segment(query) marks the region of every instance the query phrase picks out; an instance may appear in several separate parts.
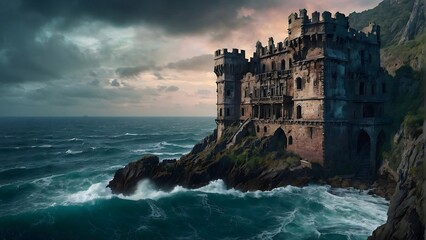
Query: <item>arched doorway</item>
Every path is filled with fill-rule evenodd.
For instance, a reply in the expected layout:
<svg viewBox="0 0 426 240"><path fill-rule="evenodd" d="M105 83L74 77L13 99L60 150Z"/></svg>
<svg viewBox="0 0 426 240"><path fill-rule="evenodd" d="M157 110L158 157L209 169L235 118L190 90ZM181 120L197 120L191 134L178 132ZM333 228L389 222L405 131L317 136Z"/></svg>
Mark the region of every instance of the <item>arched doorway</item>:
<svg viewBox="0 0 426 240"><path fill-rule="evenodd" d="M360 130L358 134L357 143L357 155L359 156L359 160L362 162L368 162L370 155L371 149L370 138L368 134L365 130Z"/></svg>
<svg viewBox="0 0 426 240"><path fill-rule="evenodd" d="M287 138L282 128L278 128L274 133L273 138L276 139L276 149L283 149L287 148Z"/></svg>
<svg viewBox="0 0 426 240"><path fill-rule="evenodd" d="M371 164L370 160L371 148L371 141L370 137L366 131L364 130L360 130L357 137L357 143L356 147L357 155L357 159L358 161L356 162L357 168L356 174L357 178L362 179L371 179L372 175L371 174Z"/></svg>
<svg viewBox="0 0 426 240"><path fill-rule="evenodd" d="M375 167L375 172L377 172L381 165L383 160L382 151L383 153L383 148L385 141L385 134L383 130L382 129L378 135L376 143L376 150Z"/></svg>

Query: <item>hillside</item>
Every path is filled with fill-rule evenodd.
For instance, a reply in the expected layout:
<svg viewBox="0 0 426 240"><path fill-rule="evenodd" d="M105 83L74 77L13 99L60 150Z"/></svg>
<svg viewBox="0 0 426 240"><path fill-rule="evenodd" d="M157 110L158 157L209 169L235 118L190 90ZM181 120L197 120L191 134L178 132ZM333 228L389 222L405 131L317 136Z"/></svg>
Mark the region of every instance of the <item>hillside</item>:
<svg viewBox="0 0 426 240"><path fill-rule="evenodd" d="M426 52L425 47L426 34L425 29L425 8L424 1L420 0L384 0L375 8L358 13L353 13L349 15L349 20L352 27L356 29L361 29L368 25L369 22L377 22L381 27L382 54L381 52L382 65L394 76L396 70L404 65L408 65L417 71L424 71L425 59Z"/></svg>

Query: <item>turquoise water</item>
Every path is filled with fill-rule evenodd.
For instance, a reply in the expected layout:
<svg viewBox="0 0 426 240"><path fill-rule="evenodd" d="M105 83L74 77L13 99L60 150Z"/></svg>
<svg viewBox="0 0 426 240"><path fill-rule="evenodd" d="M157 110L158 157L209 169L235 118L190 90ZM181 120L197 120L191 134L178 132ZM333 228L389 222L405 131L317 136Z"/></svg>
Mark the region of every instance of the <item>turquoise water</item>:
<svg viewBox="0 0 426 240"><path fill-rule="evenodd" d="M160 159L176 158L189 151L194 144L212 131L215 127L214 118L0 118L0 238L11 239L204 239L366 239L377 226L385 222L388 202L381 198L370 196L365 193L349 189L334 189L327 186L313 185L301 188L288 186L264 192L259 191L246 193L227 188L221 180L217 180L200 189L190 190L179 187L170 192L157 191L146 181L141 182L136 193L128 197L112 195L105 187L117 169L147 153L158 154Z"/></svg>

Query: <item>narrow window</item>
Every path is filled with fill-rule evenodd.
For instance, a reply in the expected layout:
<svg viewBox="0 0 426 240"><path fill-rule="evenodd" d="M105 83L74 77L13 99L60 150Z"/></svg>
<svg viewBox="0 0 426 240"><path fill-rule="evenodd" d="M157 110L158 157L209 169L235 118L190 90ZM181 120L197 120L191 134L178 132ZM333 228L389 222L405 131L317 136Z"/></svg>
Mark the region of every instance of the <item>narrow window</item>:
<svg viewBox="0 0 426 240"><path fill-rule="evenodd" d="M231 95L231 91L229 90L227 90L226 93L227 96L230 96Z"/></svg>
<svg viewBox="0 0 426 240"><path fill-rule="evenodd" d="M222 113L222 108L220 108L219 111L219 115L221 118L223 114Z"/></svg>
<svg viewBox="0 0 426 240"><path fill-rule="evenodd" d="M313 137L313 127L309 127L309 133L311 140Z"/></svg>
<svg viewBox="0 0 426 240"><path fill-rule="evenodd" d="M293 144L293 140L292 136L289 136L288 140L288 144L291 145Z"/></svg>
<svg viewBox="0 0 426 240"><path fill-rule="evenodd" d="M243 117L245 113L245 109L243 108L241 108L241 114Z"/></svg>
<svg viewBox="0 0 426 240"><path fill-rule="evenodd" d="M226 116L229 116L230 114L230 109L229 108L225 108L226 110Z"/></svg>
<svg viewBox="0 0 426 240"><path fill-rule="evenodd" d="M386 85L384 82L382 85L382 93L386 93Z"/></svg>
<svg viewBox="0 0 426 240"><path fill-rule="evenodd" d="M264 131L266 134L267 130L267 127L265 125L264 127Z"/></svg>
<svg viewBox="0 0 426 240"><path fill-rule="evenodd" d="M297 110L295 111L297 111L296 115L297 119L301 119L302 117L302 108L299 104L299 106L297 106Z"/></svg>
<svg viewBox="0 0 426 240"><path fill-rule="evenodd" d="M292 59L290 57L289 62L289 68L291 68L292 63Z"/></svg>
<svg viewBox="0 0 426 240"><path fill-rule="evenodd" d="M331 84L334 89L336 86L337 79L337 75L338 74L334 73L332 75L332 83Z"/></svg>
<svg viewBox="0 0 426 240"><path fill-rule="evenodd" d="M282 60L281 63L281 70L285 70L285 60Z"/></svg>
<svg viewBox="0 0 426 240"><path fill-rule="evenodd" d="M365 89L365 85L364 82L360 82L359 85L359 95L364 95L365 94L365 90L364 92Z"/></svg>
<svg viewBox="0 0 426 240"><path fill-rule="evenodd" d="M260 133L260 127L258 125L256 129L258 133L259 131Z"/></svg>
<svg viewBox="0 0 426 240"><path fill-rule="evenodd" d="M275 67L275 62L273 60L272 65L272 71L275 71L276 65Z"/></svg>
<svg viewBox="0 0 426 240"><path fill-rule="evenodd" d="M297 90L301 90L302 88L302 80L299 76L296 80L296 86Z"/></svg>
<svg viewBox="0 0 426 240"><path fill-rule="evenodd" d="M265 73L266 71L266 65L264 63L262 66L262 73Z"/></svg>

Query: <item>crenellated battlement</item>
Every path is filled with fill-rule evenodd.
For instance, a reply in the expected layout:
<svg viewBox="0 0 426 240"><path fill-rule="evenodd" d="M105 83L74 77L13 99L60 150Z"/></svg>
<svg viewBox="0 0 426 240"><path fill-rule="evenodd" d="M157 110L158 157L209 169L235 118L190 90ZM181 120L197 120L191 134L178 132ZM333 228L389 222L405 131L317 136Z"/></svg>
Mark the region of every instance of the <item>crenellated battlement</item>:
<svg viewBox="0 0 426 240"><path fill-rule="evenodd" d="M215 51L214 56L215 59L223 57L244 58L242 59L245 59L245 50L240 50L235 48L234 47L230 53L227 48L222 48L224 49L219 49Z"/></svg>

